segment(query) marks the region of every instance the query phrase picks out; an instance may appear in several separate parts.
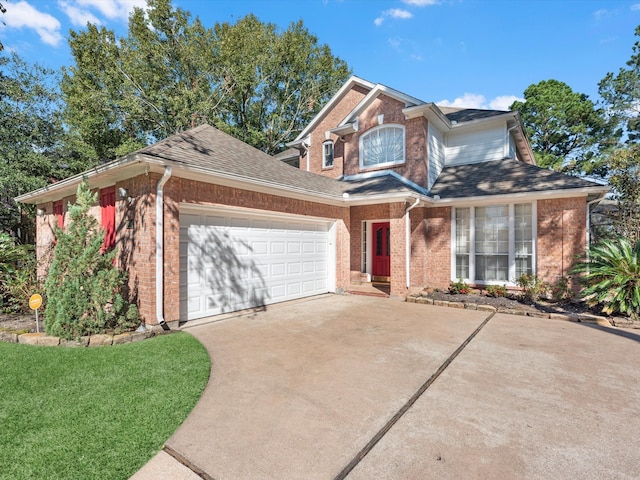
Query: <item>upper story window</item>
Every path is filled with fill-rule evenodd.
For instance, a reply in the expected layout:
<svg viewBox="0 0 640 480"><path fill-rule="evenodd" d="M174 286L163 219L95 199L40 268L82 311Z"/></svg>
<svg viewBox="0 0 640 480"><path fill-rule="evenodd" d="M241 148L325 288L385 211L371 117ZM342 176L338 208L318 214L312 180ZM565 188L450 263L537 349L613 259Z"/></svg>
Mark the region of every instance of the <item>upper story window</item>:
<svg viewBox="0 0 640 480"><path fill-rule="evenodd" d="M403 126L399 125L384 125L372 129L360 137L360 164L361 168L389 165L404 163L405 159L405 130Z"/></svg>
<svg viewBox="0 0 640 480"><path fill-rule="evenodd" d="M334 161L334 142L331 140L326 140L323 144L323 168L333 167Z"/></svg>

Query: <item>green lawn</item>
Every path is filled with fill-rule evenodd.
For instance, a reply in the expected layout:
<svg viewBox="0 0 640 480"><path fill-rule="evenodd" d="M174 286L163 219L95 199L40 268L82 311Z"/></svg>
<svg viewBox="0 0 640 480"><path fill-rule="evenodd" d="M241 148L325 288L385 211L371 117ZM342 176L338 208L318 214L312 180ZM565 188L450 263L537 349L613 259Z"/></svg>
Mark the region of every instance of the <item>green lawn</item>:
<svg viewBox="0 0 640 480"><path fill-rule="evenodd" d="M155 337L141 342L108 347L86 348L43 347L0 342L0 479L127 479L155 455L196 404L208 380L210 365L206 350L189 334L177 333Z"/></svg>

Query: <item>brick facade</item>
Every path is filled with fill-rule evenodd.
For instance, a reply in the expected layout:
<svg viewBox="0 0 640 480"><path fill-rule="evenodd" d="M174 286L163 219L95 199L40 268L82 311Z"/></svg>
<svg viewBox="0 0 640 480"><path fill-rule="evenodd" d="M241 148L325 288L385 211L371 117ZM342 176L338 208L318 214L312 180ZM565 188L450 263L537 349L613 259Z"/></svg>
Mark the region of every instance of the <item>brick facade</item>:
<svg viewBox="0 0 640 480"><path fill-rule="evenodd" d="M575 263L577 255L583 254L586 248L586 197L569 198L546 200L538 200L537 205L537 272L544 281L554 283L560 278L569 276L572 267Z"/></svg>
<svg viewBox="0 0 640 480"><path fill-rule="evenodd" d="M446 288L450 285L451 277L451 207L440 207L436 208L428 208L425 213L426 221L426 238L427 247L426 276L427 280L426 285L433 288Z"/></svg>
<svg viewBox="0 0 640 480"><path fill-rule="evenodd" d="M323 153L322 145L326 137L326 132L335 127L348 115L367 92L360 87L354 87L317 126L311 133L311 146L307 154L311 172L334 178L379 170L392 170L419 185L426 187L427 183L427 135L428 129L427 120L423 117L407 120L402 112L405 104L385 95L380 95L358 116L358 131L340 138L332 133L329 138L334 141L334 166L330 168L322 168ZM383 114L383 124L396 124L405 126L405 163L398 166L360 169L359 139L371 129L380 126L378 117ZM300 156L300 168L306 170L307 156Z"/></svg>

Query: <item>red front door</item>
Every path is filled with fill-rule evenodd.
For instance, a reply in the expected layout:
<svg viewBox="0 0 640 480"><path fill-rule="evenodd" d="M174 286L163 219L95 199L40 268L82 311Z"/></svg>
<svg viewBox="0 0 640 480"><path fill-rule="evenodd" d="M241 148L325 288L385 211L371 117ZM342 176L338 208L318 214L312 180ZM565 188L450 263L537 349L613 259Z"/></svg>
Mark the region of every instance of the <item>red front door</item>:
<svg viewBox="0 0 640 480"><path fill-rule="evenodd" d="M390 222L385 222L383 223L374 223L372 226L373 247L372 256L372 275L388 277L390 276Z"/></svg>

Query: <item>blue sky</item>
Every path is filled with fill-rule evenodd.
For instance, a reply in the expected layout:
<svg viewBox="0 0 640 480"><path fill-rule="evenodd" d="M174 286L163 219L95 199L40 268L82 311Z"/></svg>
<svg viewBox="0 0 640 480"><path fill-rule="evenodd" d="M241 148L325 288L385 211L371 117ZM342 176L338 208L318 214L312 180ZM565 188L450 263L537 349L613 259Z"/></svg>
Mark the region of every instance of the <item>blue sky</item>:
<svg viewBox="0 0 640 480"><path fill-rule="evenodd" d="M504 109L531 84L551 78L565 82L575 91L587 94L593 100L598 100L597 83L610 71L617 72L631 56L635 29L640 23L640 0L312 0L174 0L173 4L198 16L207 27L219 21L234 21L251 12L263 21L274 23L284 29L291 22L302 18L307 28L350 65L356 75L375 83L381 83L426 101L466 107ZM7 49L17 51L25 60L56 68L73 63L66 41L69 29L82 29L87 21L104 25L120 34L125 34L127 15L133 5L145 5L145 0L0 0L8 12L0 18L6 25L0 24L0 38Z"/></svg>

